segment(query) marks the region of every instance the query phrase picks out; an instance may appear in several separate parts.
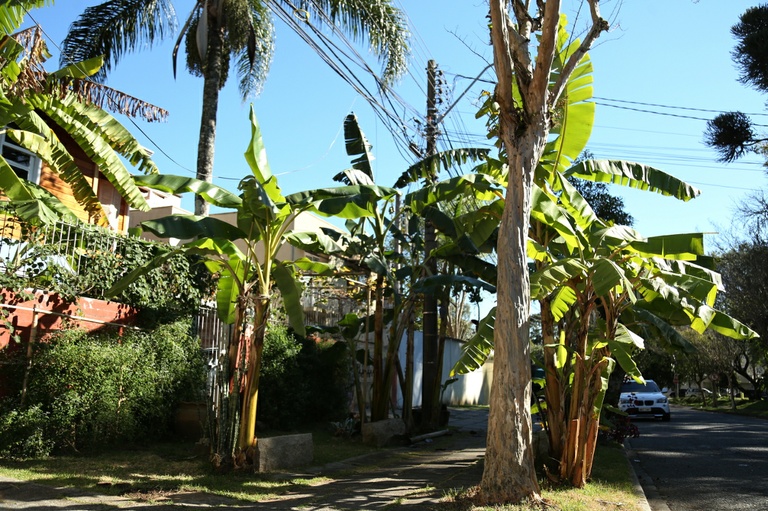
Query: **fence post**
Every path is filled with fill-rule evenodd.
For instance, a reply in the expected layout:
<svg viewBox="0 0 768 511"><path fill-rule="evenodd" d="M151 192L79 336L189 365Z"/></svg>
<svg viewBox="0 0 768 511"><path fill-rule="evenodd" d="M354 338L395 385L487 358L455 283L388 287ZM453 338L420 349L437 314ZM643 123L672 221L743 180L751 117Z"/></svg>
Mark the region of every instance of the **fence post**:
<svg viewBox="0 0 768 511"><path fill-rule="evenodd" d="M38 318L37 305L35 304L32 310L32 323L29 337L27 345L26 361L26 365L23 379L20 404L22 408L25 404L33 358L33 346L37 336L38 322Z"/></svg>

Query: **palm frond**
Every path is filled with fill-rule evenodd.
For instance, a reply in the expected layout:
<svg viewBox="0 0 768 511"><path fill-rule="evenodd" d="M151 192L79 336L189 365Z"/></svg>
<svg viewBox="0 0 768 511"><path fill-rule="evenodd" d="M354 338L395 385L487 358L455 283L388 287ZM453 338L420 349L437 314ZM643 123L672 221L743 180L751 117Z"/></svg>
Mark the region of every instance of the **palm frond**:
<svg viewBox="0 0 768 511"><path fill-rule="evenodd" d="M404 14L389 0L314 0L301 3L315 21L328 25L337 25L356 42L368 41L372 50L384 63L383 76L385 83L390 83L405 73L407 66L407 58L409 54L408 39L410 34Z"/></svg>
<svg viewBox="0 0 768 511"><path fill-rule="evenodd" d="M62 66L101 55L105 58L104 67L93 77L98 81L103 81L108 73L124 54L144 46L143 42L150 46L172 34L177 28L176 12L170 0L109 0L97 5L86 8L77 20L72 24L68 33L62 44L62 50L60 60Z"/></svg>

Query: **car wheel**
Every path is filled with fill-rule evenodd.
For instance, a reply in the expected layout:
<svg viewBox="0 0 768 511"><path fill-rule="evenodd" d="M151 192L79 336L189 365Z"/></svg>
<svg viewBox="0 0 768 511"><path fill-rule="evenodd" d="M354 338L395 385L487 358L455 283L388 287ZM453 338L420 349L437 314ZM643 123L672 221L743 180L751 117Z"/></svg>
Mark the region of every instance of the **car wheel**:
<svg viewBox="0 0 768 511"><path fill-rule="evenodd" d="M664 415L663 413L662 420L666 422L667 422L671 420L671 414L669 413L665 413Z"/></svg>

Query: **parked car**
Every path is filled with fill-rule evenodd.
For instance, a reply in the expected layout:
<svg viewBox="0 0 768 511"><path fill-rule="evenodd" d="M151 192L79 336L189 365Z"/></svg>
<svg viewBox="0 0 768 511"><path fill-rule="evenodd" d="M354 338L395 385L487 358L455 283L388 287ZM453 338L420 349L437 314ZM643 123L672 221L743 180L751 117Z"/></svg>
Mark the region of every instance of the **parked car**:
<svg viewBox="0 0 768 511"><path fill-rule="evenodd" d="M633 418L643 417L658 418L668 422L671 418L669 404L667 398L653 380L645 380L644 384L629 379L622 384L619 404L619 408Z"/></svg>
<svg viewBox="0 0 768 511"><path fill-rule="evenodd" d="M702 395L706 395L708 397L712 395L712 391L708 389L704 388L690 388L686 390L684 395L687 397L702 397Z"/></svg>

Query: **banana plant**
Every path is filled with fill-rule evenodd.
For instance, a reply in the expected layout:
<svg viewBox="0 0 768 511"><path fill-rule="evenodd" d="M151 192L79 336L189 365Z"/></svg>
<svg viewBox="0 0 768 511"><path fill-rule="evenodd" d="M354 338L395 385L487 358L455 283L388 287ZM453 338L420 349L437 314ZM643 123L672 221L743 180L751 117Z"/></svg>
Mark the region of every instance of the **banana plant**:
<svg viewBox="0 0 768 511"><path fill-rule="evenodd" d="M389 386L396 367L399 344L418 295L444 289L448 283L441 275L427 275L424 271L423 256L409 259L404 251L391 250L390 239L396 239L414 255L423 244L419 217L444 222L437 204L462 197L462 192L476 186L487 191L494 181L483 174L426 187L406 196L405 207L394 215L385 214L392 204L382 203L378 214L347 223L348 235L336 232L322 233L293 233L290 242L307 250L319 250L329 255L345 256L359 261L359 266L375 278L374 344L373 355L374 375L371 420L386 418L389 404ZM335 175L334 179L350 185L374 183L371 146L361 129L354 114L350 114L344 121L346 150L351 159L352 166ZM469 148L445 151L424 159L409 168L398 178L395 187L402 188L422 179L440 166L446 169L460 163L486 159L488 149ZM389 342L384 353L384 334L387 322L384 316L384 299L387 294L394 305L393 321L389 325ZM411 381L403 381L403 388L410 388ZM457 285L469 285L468 279Z"/></svg>
<svg viewBox="0 0 768 511"><path fill-rule="evenodd" d="M277 260L278 249L287 241L296 216L309 212L348 219L377 216L377 201L390 199L397 191L372 185L345 186L284 195L271 171L256 116L250 107L251 138L244 157L252 173L239 183L239 196L201 180L177 176L155 175L136 177L136 184L175 193L191 192L213 205L231 209L237 218L235 226L215 217L200 217L192 215L176 215L142 223L142 227L161 237L192 239L175 250L203 256L207 269L219 276L216 297L218 314L225 321L235 325L226 360L222 360L229 380L223 383L225 402L217 412L221 420L215 433L218 437L213 448L212 459L216 467L228 462L239 468L253 466L257 439L255 434L258 391L264 336L273 301L273 289L277 287L291 326L298 335L305 333L303 311L300 301L302 287L298 277L302 269L322 274L331 271L331 267L305 258L295 261ZM116 294L134 279L162 261L157 259L150 264L131 271L109 293ZM237 423L239 428L235 435L234 428Z"/></svg>
<svg viewBox="0 0 768 511"><path fill-rule="evenodd" d="M50 57L40 27L36 26L17 32L26 9L52 2L20 2L5 2L0 8L0 125L7 139L36 155L69 185L76 200L96 223L108 225L106 217L94 189L75 161L71 147L62 143L62 132L71 137L71 141L93 161L132 207L146 211L149 207L132 179L123 159L145 172L158 172L149 150L141 146L125 127L103 109L102 105L130 116L141 115L150 120L162 120L168 113L147 103L86 79L101 68L102 58L96 58L70 65L51 73L43 71L43 64ZM76 215L42 187L19 178L5 159L0 154L0 191L14 203L16 214L26 221L50 223L61 218L74 219Z"/></svg>
<svg viewBox="0 0 768 511"><path fill-rule="evenodd" d="M386 419L388 413L390 385L400 337L392 331L386 355L384 349L385 324L392 319L386 317L384 303L385 295L389 294L395 304L397 323L403 304L401 296L394 293L395 286L394 264L403 261L400 254L388 249L387 242L392 235L404 240L397 226L402 213L398 212L390 216L385 213L393 207L394 194L380 203L372 214L356 220L348 220L346 224L348 233L341 233L336 231L324 233L293 233L290 238L291 244L309 250L319 250L326 255L341 257L357 266L358 270L368 275L373 282L374 304L374 336L372 360L373 370L371 405L371 421ZM344 120L345 148L353 166L336 174L332 179L350 186L374 186L373 157L370 144L362 131L354 114L349 114Z"/></svg>
<svg viewBox="0 0 768 511"><path fill-rule="evenodd" d="M694 187L657 169L633 162L589 160L574 164L586 145L594 118L594 104L585 104L592 96L589 56L583 58L567 85L555 126L535 173L527 251L529 262L531 299L539 301L544 343L544 360L539 362L545 369L546 424L552 458L559 464L549 475L581 488L590 476L601 411L609 376L618 363L632 378L643 379L632 357L643 347L645 340L659 340L676 349L689 350L690 346L673 326L686 325L700 331L709 328L736 339L748 339L756 334L736 320L713 308L721 284L703 250L702 234L686 234L646 238L630 228L603 222L566 178L571 177L606 182L652 191L687 201L699 195ZM483 320L453 372L461 375L482 365L493 348L493 326L496 314L494 310ZM563 64L575 42L569 46L563 32L559 36ZM496 129L494 106L489 100L483 109L490 115L489 127ZM504 168L494 168L488 174L504 183Z"/></svg>

